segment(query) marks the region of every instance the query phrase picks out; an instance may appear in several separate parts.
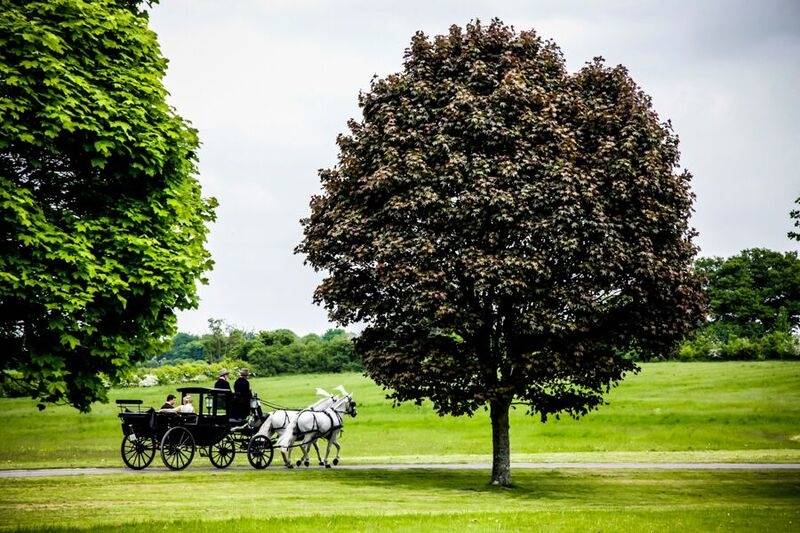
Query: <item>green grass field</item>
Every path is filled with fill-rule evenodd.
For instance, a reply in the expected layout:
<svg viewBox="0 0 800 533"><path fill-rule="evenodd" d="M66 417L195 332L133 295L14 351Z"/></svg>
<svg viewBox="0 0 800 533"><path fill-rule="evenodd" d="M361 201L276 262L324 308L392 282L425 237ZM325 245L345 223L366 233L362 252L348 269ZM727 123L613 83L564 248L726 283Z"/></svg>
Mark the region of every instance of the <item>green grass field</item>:
<svg viewBox="0 0 800 533"><path fill-rule="evenodd" d="M62 528L107 526L117 531L183 530L188 531L236 531L307 530L431 530L452 531L456 528L479 530L541 530L556 531L683 530L687 531L770 528L774 531L788 530L799 521L800 473L738 472L640 472L618 471L600 473L549 471L517 471L514 489L499 489L487 486L485 472L449 471L377 471L269 470L211 473L205 472L0 481L0 527L25 526L39 530L56 522Z"/></svg>
<svg viewBox="0 0 800 533"><path fill-rule="evenodd" d="M82 528L121 531L185 530L198 531L259 531L273 529L355 531L474 531L690 531L797 530L800 522L800 471L755 471L515 470L512 490L488 487L488 472L460 470L287 470L277 467L262 471L249 470L245 457L237 457L235 470L208 472L208 459L198 457L187 471L161 473L19 479L0 479L0 529L63 530ZM516 411L511 424L514 460L557 461L685 461L800 462L800 363L767 362L759 363L650 363L608 395L609 404L581 420L554 420L545 424ZM358 374L293 376L253 380L254 389L263 397L287 404L311 404L316 385L331 389L339 383L352 390L359 404L359 417L346 422L342 456L345 463L489 461L490 430L485 412L470 418L438 417L428 406L392 408L378 387ZM121 436L114 405L96 405L91 414L81 415L66 407L49 408L40 414L30 400L2 399L0 403L0 460L4 468L122 465L117 452ZM111 398L134 397L156 406L173 387L115 390Z"/></svg>
<svg viewBox="0 0 800 533"><path fill-rule="evenodd" d="M764 362L756 363L661 363L644 365L642 373L628 378L608 396L609 404L580 420L564 419L542 423L518 410L512 416L512 449L515 460L593 461L597 460L704 461L800 461L800 364L788 362ZM410 462L454 462L487 460L491 450L489 417L482 411L471 418L438 417L428 406L392 408L379 388L359 374L289 376L254 380L253 387L264 398L294 406L313 403L315 386L331 389L340 383L353 392L359 404L358 418L347 421L343 444L343 460L352 463ZM0 468L75 466L122 466L118 452L121 434L114 404L95 405L91 414L83 415L67 407L50 407L38 413L32 400L0 398ZM174 386L112 391L112 399L126 397L143 398L147 404L159 406ZM244 458L236 458L236 464L247 464Z"/></svg>

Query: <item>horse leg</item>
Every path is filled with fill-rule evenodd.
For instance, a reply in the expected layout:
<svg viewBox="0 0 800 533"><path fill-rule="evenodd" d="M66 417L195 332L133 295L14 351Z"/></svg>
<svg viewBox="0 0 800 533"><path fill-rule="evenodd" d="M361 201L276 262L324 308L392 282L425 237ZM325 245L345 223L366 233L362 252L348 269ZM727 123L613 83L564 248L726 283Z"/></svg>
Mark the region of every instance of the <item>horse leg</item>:
<svg viewBox="0 0 800 533"><path fill-rule="evenodd" d="M304 466L309 467L310 465L310 449L312 445L316 448L316 438L312 437L308 439L303 443L305 444L303 462Z"/></svg>
<svg viewBox="0 0 800 533"><path fill-rule="evenodd" d="M303 444L300 448L303 452L303 464L307 466L309 462L308 459L308 452L311 447L311 443L315 442L307 437L303 440Z"/></svg>
<svg viewBox="0 0 800 533"><path fill-rule="evenodd" d="M341 434L341 430L336 430L331 436L331 442L336 448L336 455L333 461L333 465L338 465L340 457L340 450L341 448L338 442L338 438Z"/></svg>
<svg viewBox="0 0 800 533"><path fill-rule="evenodd" d="M319 466L323 466L323 461L321 457L319 448L316 440L314 440L313 443L314 448L316 452L318 459Z"/></svg>
<svg viewBox="0 0 800 533"><path fill-rule="evenodd" d="M287 468L295 468L291 461L291 457L292 447L286 443L282 443L279 447L281 453L284 460L284 463ZM281 434L280 432L279 443L283 437L285 433L285 429Z"/></svg>
<svg viewBox="0 0 800 533"><path fill-rule="evenodd" d="M311 444L313 441L313 435L314 434L310 433L305 435L302 442L299 446L303 453L302 457L297 462L297 466L301 466L302 463L306 466L309 466L309 451Z"/></svg>
<svg viewBox="0 0 800 533"><path fill-rule="evenodd" d="M333 442L333 435L331 435L331 436L328 440L326 449L326 453L324 463L325 468L331 468L331 466L328 461L328 458L330 454L331 446Z"/></svg>
<svg viewBox="0 0 800 533"><path fill-rule="evenodd" d="M280 449L284 462L285 466L290 469L294 466L291 464L289 452L288 454L287 451L282 448Z"/></svg>

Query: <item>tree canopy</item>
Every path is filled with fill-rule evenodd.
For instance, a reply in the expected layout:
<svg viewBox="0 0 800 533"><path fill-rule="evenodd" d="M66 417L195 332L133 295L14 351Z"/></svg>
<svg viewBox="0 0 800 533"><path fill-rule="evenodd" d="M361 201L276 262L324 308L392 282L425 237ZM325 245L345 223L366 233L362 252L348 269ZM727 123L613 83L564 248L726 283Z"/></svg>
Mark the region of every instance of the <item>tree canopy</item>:
<svg viewBox="0 0 800 533"><path fill-rule="evenodd" d="M367 324L356 345L368 373L398 402L430 400L440 413L469 414L488 404L491 414L494 448L493 483L509 484L508 410L512 402L523 403L543 419L563 412L577 417L602 404L604 391L637 367L625 354L632 349L666 353L701 318L702 296L691 266L696 251L688 219L692 208L691 175L679 169L678 138L622 66L609 67L598 57L575 73L568 73L560 48L531 31L518 32L496 20L487 26L476 22L432 39L417 32L405 54L403 71L373 81L369 90L358 97L363 118L349 121L349 133L338 136L339 164L319 172L324 192L311 200L311 215L302 221L305 237L297 249L313 267L328 273L314 295L336 322Z"/></svg>
<svg viewBox="0 0 800 533"><path fill-rule="evenodd" d="M93 401L105 399L104 376L113 382L130 363L161 352L163 337L175 333L175 309L193 308L197 303L196 283L213 264L205 247L206 223L212 220L215 201L203 199L196 175L197 132L166 103L167 92L162 82L167 65L139 1L126 0L58 0L38 2L4 0L0 12L0 349L3 353L0 376L6 378L8 369L21 370L31 394L43 402L67 402L85 411Z"/></svg>
<svg viewBox="0 0 800 533"><path fill-rule="evenodd" d="M724 326L734 334L749 337L757 337L776 330L789 330L800 327L800 259L797 252L781 252L758 248L745 250L730 258L702 258L697 261L697 270L706 280L705 290L709 299L709 319L711 323Z"/></svg>
<svg viewBox="0 0 800 533"><path fill-rule="evenodd" d="M354 352L352 335L341 329L330 329L322 335L310 334L300 337L289 329L264 330L256 332L246 331L226 324L224 320L210 319L209 324L210 333L200 336L180 332L173 337L169 349L146 362L148 368L169 366L202 360L212 363L235 360L246 366L257 375L264 376L291 373L310 373L360 371L363 367Z"/></svg>

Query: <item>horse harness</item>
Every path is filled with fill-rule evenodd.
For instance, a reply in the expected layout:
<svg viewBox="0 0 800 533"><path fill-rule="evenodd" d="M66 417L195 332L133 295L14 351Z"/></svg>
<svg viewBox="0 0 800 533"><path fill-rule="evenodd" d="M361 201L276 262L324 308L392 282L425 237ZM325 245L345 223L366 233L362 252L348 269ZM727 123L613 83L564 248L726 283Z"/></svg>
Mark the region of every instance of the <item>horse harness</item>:
<svg viewBox="0 0 800 533"><path fill-rule="evenodd" d="M330 429L323 434L322 433L318 436L325 439L329 439L334 430L342 428L342 417L335 409L330 408L322 411L316 411L312 409L305 409L298 414L298 419L303 412L322 413L330 420ZM295 425L295 435L299 437L307 435L307 434L320 431L316 416L314 416L312 426L308 431L302 432L298 431L298 427ZM328 413L329 409L334 415L333 417Z"/></svg>

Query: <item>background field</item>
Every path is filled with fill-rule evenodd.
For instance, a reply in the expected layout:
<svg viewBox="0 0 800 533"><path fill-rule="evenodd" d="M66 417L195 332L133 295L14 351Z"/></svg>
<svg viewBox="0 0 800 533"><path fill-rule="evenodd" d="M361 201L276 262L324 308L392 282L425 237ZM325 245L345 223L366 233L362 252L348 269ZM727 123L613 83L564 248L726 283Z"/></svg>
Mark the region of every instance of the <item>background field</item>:
<svg viewBox="0 0 800 533"><path fill-rule="evenodd" d="M512 451L516 460L800 461L800 364L789 362L765 362L757 363L647 363L640 374L631 376L608 396L608 405L580 420L552 420L544 424L518 410L512 416ZM255 379L252 386L262 397L293 406L313 403L315 386L331 389L340 384L353 391L359 406L358 418L347 421L342 452L345 463L413 462L451 462L488 460L491 449L488 415L481 411L471 418L439 417L427 406L404 405L395 409L376 385L357 373L326 375L308 375ZM0 468L67 466L122 466L118 451L121 434L114 404L95 405L91 413L85 416L68 407L49 407L40 414L32 401L21 399L0 399ZM147 404L158 406L174 387L113 390L112 399L123 397L143 398ZM245 457L237 457L236 464L247 465ZM206 465L208 460L198 457L197 464Z"/></svg>
<svg viewBox="0 0 800 533"><path fill-rule="evenodd" d="M514 470L512 490L488 487L488 472L459 470L286 470L279 467L254 472L240 456L229 471L210 471L207 459L199 457L186 472L166 472L156 458L156 473L0 480L0 529L72 530L78 527L122 531L184 530L199 531L313 530L330 529L341 531L404 530L633 531L796 530L800 519L800 471L756 471ZM610 394L608 405L578 421L567 419L543 424L519 411L512 416L512 448L515 460L558 461L691 461L800 462L800 362L765 362L757 363L649 363ZM490 429L485 412L470 418L439 417L427 406L393 408L374 384L356 373L255 379L253 385L262 397L288 404L310 404L316 385L331 389L340 383L353 391L359 404L359 417L347 421L343 445L344 463L489 461ZM91 414L81 415L70 408L54 407L38 413L32 400L2 399L0 403L0 457L3 469L51 466L121 466L117 448L121 437L114 405L96 405ZM111 398L134 397L158 406L172 387L114 390Z"/></svg>

